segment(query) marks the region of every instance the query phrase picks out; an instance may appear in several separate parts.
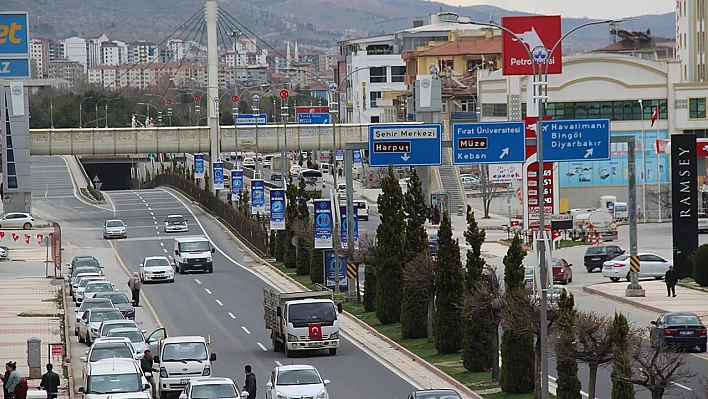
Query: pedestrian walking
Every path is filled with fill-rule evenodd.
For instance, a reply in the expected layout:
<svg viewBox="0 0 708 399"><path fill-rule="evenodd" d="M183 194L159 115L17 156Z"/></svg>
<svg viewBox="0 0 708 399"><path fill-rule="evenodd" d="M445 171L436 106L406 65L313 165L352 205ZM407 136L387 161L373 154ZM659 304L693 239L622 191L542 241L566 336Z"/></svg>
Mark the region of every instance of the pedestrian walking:
<svg viewBox="0 0 708 399"><path fill-rule="evenodd" d="M141 282L139 277L138 272L134 272L132 277L128 280L128 286L131 291L133 304L136 307L140 307L139 303L139 299L141 286Z"/></svg>
<svg viewBox="0 0 708 399"><path fill-rule="evenodd" d="M673 266L670 266L664 277L666 286L667 286L667 291L668 297L676 297L675 288L676 282L677 284L677 279L674 271Z"/></svg>
<svg viewBox="0 0 708 399"><path fill-rule="evenodd" d="M53 366L50 362L46 366L47 372L42 376L40 385L40 389L44 389L47 393L47 399L56 399L58 395L58 388L60 385L60 378L58 374L53 371Z"/></svg>
<svg viewBox="0 0 708 399"><path fill-rule="evenodd" d="M440 224L440 213L439 209L436 204L434 210L434 224L436 225Z"/></svg>
<svg viewBox="0 0 708 399"><path fill-rule="evenodd" d="M247 399L252 399L256 398L256 386L257 388L256 377L252 370L251 365L245 365L245 372L246 376L245 380L245 384L243 388L244 391L248 392L248 396Z"/></svg>
<svg viewBox="0 0 708 399"><path fill-rule="evenodd" d="M7 398L10 399L16 399L16 394L15 390L20 382L20 375L16 368L16 362L10 361L6 363L6 379L4 382L4 387L8 395Z"/></svg>
<svg viewBox="0 0 708 399"><path fill-rule="evenodd" d="M473 215L471 206L469 205L467 205L467 209L466 218L467 223L469 223L472 216Z"/></svg>

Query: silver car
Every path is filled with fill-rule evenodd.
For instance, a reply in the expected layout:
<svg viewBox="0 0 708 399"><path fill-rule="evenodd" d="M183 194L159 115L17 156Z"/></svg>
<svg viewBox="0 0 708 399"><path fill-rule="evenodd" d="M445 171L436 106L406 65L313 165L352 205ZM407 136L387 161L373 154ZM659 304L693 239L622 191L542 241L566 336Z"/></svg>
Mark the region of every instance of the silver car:
<svg viewBox="0 0 708 399"><path fill-rule="evenodd" d="M86 311L78 324L79 334L78 338L80 343L85 343L90 346L93 340L99 337L98 332L100 325L107 320L124 320L122 313L118 310L114 308L99 308L97 309L91 309Z"/></svg>
<svg viewBox="0 0 708 399"><path fill-rule="evenodd" d="M118 238L127 238L127 227L122 220L116 219L111 220L107 220L104 224L103 229L103 239Z"/></svg>
<svg viewBox="0 0 708 399"><path fill-rule="evenodd" d="M13 213L9 213L5 215L0 218L0 227L5 229L14 228L28 230L32 229L35 225L35 221L32 215L27 213L20 213L17 212Z"/></svg>
<svg viewBox="0 0 708 399"><path fill-rule="evenodd" d="M115 338L120 337L129 339L133 346L135 351L136 356L143 354L146 349L149 349L149 345L147 344L146 339L143 332L137 328L125 327L118 328L112 329L104 336L107 338Z"/></svg>
<svg viewBox="0 0 708 399"><path fill-rule="evenodd" d="M114 306L110 299L104 298L92 298L82 302L80 306L76 308L75 312L76 314L76 323L74 332L76 337L78 335L78 326L85 312L90 309L107 308L115 307Z"/></svg>
<svg viewBox="0 0 708 399"><path fill-rule="evenodd" d="M109 292L114 292L115 290L114 284L107 281L97 280L99 281L89 281L86 286L84 290L83 296L83 300L95 297L96 293Z"/></svg>
<svg viewBox="0 0 708 399"><path fill-rule="evenodd" d="M277 399L299 397L307 397L321 399L329 399L328 393L326 387L331 381L325 379L323 380L315 367L308 365L287 365L274 368L270 379L266 384L266 399Z"/></svg>
<svg viewBox="0 0 708 399"><path fill-rule="evenodd" d="M106 281L104 277L100 276L85 276L80 279L77 287L74 291L74 299L77 304L80 304L83 299L85 289L89 282L94 281Z"/></svg>

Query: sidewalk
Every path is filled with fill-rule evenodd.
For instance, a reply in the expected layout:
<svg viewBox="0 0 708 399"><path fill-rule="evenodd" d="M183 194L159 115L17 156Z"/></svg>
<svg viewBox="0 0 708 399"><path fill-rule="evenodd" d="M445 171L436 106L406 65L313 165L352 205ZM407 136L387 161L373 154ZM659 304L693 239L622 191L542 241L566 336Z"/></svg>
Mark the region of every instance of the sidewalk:
<svg viewBox="0 0 708 399"><path fill-rule="evenodd" d="M708 310L705 305L708 301L708 292L705 292L676 285L676 298L671 297L667 297L666 285L663 281L653 280L654 281L641 280L640 285L645 289L645 297L625 297L625 290L628 284L626 281L615 283L602 283L590 285L583 287L583 291L588 293L606 298L655 313L676 312L692 312L697 314L704 323L708 323Z"/></svg>
<svg viewBox="0 0 708 399"><path fill-rule="evenodd" d="M43 262L10 260L0 263L0 317L3 321L0 327L0 358L3 362L12 361L17 362L17 369L22 377L29 377L27 353L27 338L37 338L41 340L41 361L40 376L46 372L45 365L50 362L54 364L54 371L60 375L61 381L58 398L66 399L70 397L63 367L61 357L50 356L48 344L62 343L62 329L66 311L58 306L64 306L62 293L63 279L45 278L45 266ZM27 249L23 248L23 253L35 259L44 255L44 248ZM36 390L40 383L39 378L28 380L29 390ZM9 246L10 259L14 258L13 251L21 249L21 243ZM50 264L50 275L54 275ZM64 353L68 354L67 347Z"/></svg>

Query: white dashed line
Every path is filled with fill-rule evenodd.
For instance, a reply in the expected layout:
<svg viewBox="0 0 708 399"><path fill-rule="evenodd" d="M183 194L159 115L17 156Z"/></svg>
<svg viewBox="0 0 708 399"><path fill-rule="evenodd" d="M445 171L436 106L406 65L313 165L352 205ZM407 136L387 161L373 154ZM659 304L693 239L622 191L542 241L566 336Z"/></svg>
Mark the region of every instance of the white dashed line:
<svg viewBox="0 0 708 399"><path fill-rule="evenodd" d="M264 351L267 352L268 350L264 345L259 342L259 343L256 344Z"/></svg>
<svg viewBox="0 0 708 399"><path fill-rule="evenodd" d="M245 333L250 335L252 333L244 326L241 327L242 329Z"/></svg>
<svg viewBox="0 0 708 399"><path fill-rule="evenodd" d="M156 217L154 216L152 216L155 221L156 219Z"/></svg>
<svg viewBox="0 0 708 399"><path fill-rule="evenodd" d="M280 367L284 366L283 365L280 361L275 361L276 364Z"/></svg>
<svg viewBox="0 0 708 399"><path fill-rule="evenodd" d="M146 207L148 207L148 211L150 209L149 206L149 204L145 203ZM143 201L145 202L144 199Z"/></svg>
<svg viewBox="0 0 708 399"><path fill-rule="evenodd" d="M167 253L167 249L165 248L163 248L163 250L166 254Z"/></svg>
<svg viewBox="0 0 708 399"><path fill-rule="evenodd" d="M162 242L160 242L160 245L164 247L164 243Z"/></svg>
<svg viewBox="0 0 708 399"><path fill-rule="evenodd" d="M151 209L148 205L148 210L151 211Z"/></svg>
<svg viewBox="0 0 708 399"><path fill-rule="evenodd" d="M216 302L218 305L223 306L223 304L220 300L216 300Z"/></svg>
<svg viewBox="0 0 708 399"><path fill-rule="evenodd" d="M157 225L157 221L155 219L154 224Z"/></svg>
<svg viewBox="0 0 708 399"><path fill-rule="evenodd" d="M154 216L154 213L152 212L150 212L151 216Z"/></svg>
<svg viewBox="0 0 708 399"><path fill-rule="evenodd" d="M205 292L210 295L213 293L208 289L205 289Z"/></svg>
<svg viewBox="0 0 708 399"><path fill-rule="evenodd" d="M202 284L201 281L195 278L196 279L194 279L196 283L201 285Z"/></svg>
<svg viewBox="0 0 708 399"><path fill-rule="evenodd" d="M236 316L232 314L234 313L229 312L228 315L233 319L237 318L236 317Z"/></svg>

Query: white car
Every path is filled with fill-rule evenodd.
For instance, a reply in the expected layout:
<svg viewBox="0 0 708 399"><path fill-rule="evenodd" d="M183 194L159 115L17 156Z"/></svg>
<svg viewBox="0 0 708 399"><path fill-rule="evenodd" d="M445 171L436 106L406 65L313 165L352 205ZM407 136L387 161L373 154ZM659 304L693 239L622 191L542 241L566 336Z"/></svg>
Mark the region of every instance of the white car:
<svg viewBox="0 0 708 399"><path fill-rule="evenodd" d="M86 354L87 355L80 358L81 362L93 363L104 359L117 358L135 359L136 357L135 349L127 338L97 338Z"/></svg>
<svg viewBox="0 0 708 399"><path fill-rule="evenodd" d="M88 283L92 281L106 281L104 276L87 276L83 277L79 280L77 288L74 291L74 299L77 304L80 304L83 299L85 289Z"/></svg>
<svg viewBox="0 0 708 399"><path fill-rule="evenodd" d="M254 158L244 158L244 159L241 164L242 166L247 167L254 167L256 162L255 162Z"/></svg>
<svg viewBox="0 0 708 399"><path fill-rule="evenodd" d="M80 306L76 308L75 313L75 328L74 332L75 336L78 336L78 326L85 312L90 309L107 308L115 307L110 299L104 298L92 298L81 302L83 303Z"/></svg>
<svg viewBox="0 0 708 399"><path fill-rule="evenodd" d="M104 223L103 230L103 239L118 238L127 238L127 227L122 220L116 219L112 220L108 220Z"/></svg>
<svg viewBox="0 0 708 399"><path fill-rule="evenodd" d="M79 322L78 327L79 332L78 337L80 343L85 343L90 346L93 340L99 337L98 330L103 321L108 320L122 320L123 316L120 311L114 308L99 308L97 309L91 309L86 311Z"/></svg>
<svg viewBox="0 0 708 399"><path fill-rule="evenodd" d="M173 232L188 232L188 227L187 220L181 215L168 215L164 222L164 233Z"/></svg>
<svg viewBox="0 0 708 399"><path fill-rule="evenodd" d="M293 177L294 178L298 178L303 168L301 166L297 165L292 165L290 168L290 173Z"/></svg>
<svg viewBox="0 0 708 399"><path fill-rule="evenodd" d="M647 253L639 254L640 267L639 278L646 278L652 277L659 279L663 278L669 267L673 265L673 261L665 259L655 254ZM612 260L604 262L602 272L603 277L610 278L611 281L616 282L623 278L630 280L630 269L629 264L631 255L623 254Z"/></svg>
<svg viewBox="0 0 708 399"><path fill-rule="evenodd" d="M95 297L96 293L109 292L114 292L115 288L114 284L104 280L98 280L96 281L90 281L87 283L82 296L82 301L91 298Z"/></svg>
<svg viewBox="0 0 708 399"><path fill-rule="evenodd" d="M704 213L699 213L697 217L698 219L698 232L699 234L703 232L708 232L708 214Z"/></svg>
<svg viewBox="0 0 708 399"><path fill-rule="evenodd" d="M115 329L126 328L138 328L137 322L133 320L121 319L113 318L115 319L103 320L98 327L96 334L97 337L102 338L106 337L111 331ZM144 330L140 330L144 333L147 332Z"/></svg>
<svg viewBox="0 0 708 399"><path fill-rule="evenodd" d="M0 228L8 229L9 228L14 228L28 230L32 229L35 225L35 221L32 215L28 213L8 213L0 218Z"/></svg>
<svg viewBox="0 0 708 399"><path fill-rule="evenodd" d="M7 250L3 249L5 248L0 248L0 260L6 260L8 259L8 255Z"/></svg>
<svg viewBox="0 0 708 399"><path fill-rule="evenodd" d="M139 267L140 280L143 282L150 282L165 281L174 283L174 269L172 264L166 257L160 256L146 257Z"/></svg>
<svg viewBox="0 0 708 399"><path fill-rule="evenodd" d="M131 343L135 351L135 355L142 355L146 349L149 349L149 345L147 344L146 339L143 332L137 328L125 327L118 328L112 329L107 333L106 338L124 338L128 339Z"/></svg>
<svg viewBox="0 0 708 399"><path fill-rule="evenodd" d="M204 377L202 378L193 378L188 381L183 392L179 395L179 399L237 399L243 396L234 382L230 378L214 377ZM245 396L248 394L244 392Z"/></svg>
<svg viewBox="0 0 708 399"><path fill-rule="evenodd" d="M279 366L273 369L270 379L266 384L266 399L285 399L295 397L307 397L315 399L329 399L328 393L326 387L331 381L325 379L323 380L315 367L308 365L288 365L284 366Z"/></svg>

